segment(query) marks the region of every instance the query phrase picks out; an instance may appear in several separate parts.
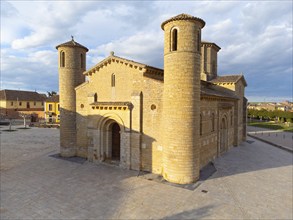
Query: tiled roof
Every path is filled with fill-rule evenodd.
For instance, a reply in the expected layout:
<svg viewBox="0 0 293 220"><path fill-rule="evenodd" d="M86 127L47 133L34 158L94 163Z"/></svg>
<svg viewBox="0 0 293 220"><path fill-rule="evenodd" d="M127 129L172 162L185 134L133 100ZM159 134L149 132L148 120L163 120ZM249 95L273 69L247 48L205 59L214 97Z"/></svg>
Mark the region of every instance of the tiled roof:
<svg viewBox="0 0 293 220"><path fill-rule="evenodd" d="M87 52L88 50L89 49L84 46L74 41L74 39L73 39L69 41L64 43L57 46L56 47L57 50L59 47L79 47L85 49Z"/></svg>
<svg viewBox="0 0 293 220"><path fill-rule="evenodd" d="M201 81L201 96L211 96L221 98L235 99L239 99L239 97L231 90L221 87L217 86L205 81Z"/></svg>
<svg viewBox="0 0 293 220"><path fill-rule="evenodd" d="M218 77L214 79L209 82L216 83L220 83L231 82L235 83L242 79L244 83L245 86L247 86L247 84L245 80L243 75L226 75L222 76L216 76Z"/></svg>
<svg viewBox="0 0 293 220"><path fill-rule="evenodd" d="M46 99L46 102L54 102L58 103L59 101L59 95L54 95Z"/></svg>
<svg viewBox="0 0 293 220"><path fill-rule="evenodd" d="M238 97L234 94L221 91L214 90L209 88L201 88L201 95L211 96L220 97L218 98L223 98L238 99Z"/></svg>
<svg viewBox="0 0 293 220"><path fill-rule="evenodd" d="M161 24L161 28L164 30L165 23L166 25L168 22L180 20L191 20L200 22L202 25L202 29L205 25L205 23L202 19L189 15L190 14L186 14L182 13L184 14L180 14L169 19L165 21Z"/></svg>
<svg viewBox="0 0 293 220"><path fill-rule="evenodd" d="M46 95L44 94L40 94L36 92L29 91L11 90L0 90L0 100L10 100L27 101L43 101L46 99Z"/></svg>

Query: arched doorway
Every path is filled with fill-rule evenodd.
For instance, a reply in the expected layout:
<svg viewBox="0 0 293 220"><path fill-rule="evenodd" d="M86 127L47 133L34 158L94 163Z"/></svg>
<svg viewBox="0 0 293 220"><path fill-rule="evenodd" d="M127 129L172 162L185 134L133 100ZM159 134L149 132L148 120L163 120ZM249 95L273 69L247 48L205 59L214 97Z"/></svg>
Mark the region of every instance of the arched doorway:
<svg viewBox="0 0 293 220"><path fill-rule="evenodd" d="M220 150L219 148L220 154L221 154L227 150L228 144L228 133L227 124L227 120L224 116L221 121L220 128Z"/></svg>
<svg viewBox="0 0 293 220"><path fill-rule="evenodd" d="M103 161L115 165L127 168L130 163L130 136L127 132L125 135L125 129L124 122L120 116L114 113L110 112L111 113L104 114L98 122L97 127L97 133L93 133L93 142L94 146L93 151L93 161Z"/></svg>
<svg viewBox="0 0 293 220"><path fill-rule="evenodd" d="M111 144L112 142L111 151L111 159L114 160L120 160L120 126L116 122L112 124L111 133Z"/></svg>

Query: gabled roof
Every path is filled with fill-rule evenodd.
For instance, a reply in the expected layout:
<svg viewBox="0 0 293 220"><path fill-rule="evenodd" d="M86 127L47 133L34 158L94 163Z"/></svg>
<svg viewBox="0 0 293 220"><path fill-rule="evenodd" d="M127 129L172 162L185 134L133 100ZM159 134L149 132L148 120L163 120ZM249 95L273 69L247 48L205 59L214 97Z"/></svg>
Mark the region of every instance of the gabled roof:
<svg viewBox="0 0 293 220"><path fill-rule="evenodd" d="M161 28L164 30L165 23L166 24L170 22L180 20L184 20L197 21L201 23L202 25L202 29L205 25L205 21L204 21L200 18L195 17L191 15L182 13L183 14L180 14L169 19L165 21L161 24Z"/></svg>
<svg viewBox="0 0 293 220"><path fill-rule="evenodd" d="M87 52L88 50L89 49L84 46L74 41L73 37L72 36L72 40L69 41L61 44L57 46L56 47L57 50L59 47L79 47L85 49Z"/></svg>
<svg viewBox="0 0 293 220"><path fill-rule="evenodd" d="M115 63L121 63L126 65L130 67L130 68L134 68L143 71L144 76L156 79L163 80L163 76L164 72L162 69L154 67L144 64L131 60L120 57L114 55L114 52L111 52L111 55L98 63L98 64L83 73L85 75L91 75L96 71L97 71L104 66L107 66L108 64Z"/></svg>
<svg viewBox="0 0 293 220"><path fill-rule="evenodd" d="M246 81L243 75L225 75L221 76L217 76L214 80L213 78L210 82L215 83L236 83L241 80L243 81L244 86L248 86L247 85Z"/></svg>
<svg viewBox="0 0 293 220"><path fill-rule="evenodd" d="M59 95L54 95L46 99L46 102L53 102L58 103L59 101Z"/></svg>
<svg viewBox="0 0 293 220"><path fill-rule="evenodd" d="M44 94L40 94L36 92L29 91L11 90L0 90L0 100L10 100L27 101L43 101L46 99L46 95Z"/></svg>

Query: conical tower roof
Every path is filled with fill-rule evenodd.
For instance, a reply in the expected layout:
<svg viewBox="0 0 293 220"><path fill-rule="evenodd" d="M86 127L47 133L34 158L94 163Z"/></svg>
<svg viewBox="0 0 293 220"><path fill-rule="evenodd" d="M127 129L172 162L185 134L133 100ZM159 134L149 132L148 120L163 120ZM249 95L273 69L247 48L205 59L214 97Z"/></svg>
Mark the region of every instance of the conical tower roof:
<svg viewBox="0 0 293 220"><path fill-rule="evenodd" d="M72 36L72 40L69 41L64 43L57 46L56 47L57 50L59 47L78 47L82 48L86 50L86 52L88 52L88 48L87 48L84 46L80 44L75 41L74 40Z"/></svg>
<svg viewBox="0 0 293 220"><path fill-rule="evenodd" d="M164 31L164 28L165 24L166 24L173 21L184 20L197 21L201 23L202 25L202 29L205 25L205 21L200 18L195 17L191 15L182 13L183 14L180 14L169 19L165 21L161 24L161 27Z"/></svg>

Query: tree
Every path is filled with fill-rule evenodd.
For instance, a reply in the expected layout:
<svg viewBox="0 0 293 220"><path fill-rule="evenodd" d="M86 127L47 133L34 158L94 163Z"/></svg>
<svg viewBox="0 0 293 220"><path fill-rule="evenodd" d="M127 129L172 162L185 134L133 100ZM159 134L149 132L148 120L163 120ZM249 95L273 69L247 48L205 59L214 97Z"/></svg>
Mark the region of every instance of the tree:
<svg viewBox="0 0 293 220"><path fill-rule="evenodd" d="M12 121L13 117L12 116L8 116L7 111L4 113L2 110L0 113L0 120L4 119L2 120L8 119L9 121L9 131L12 131Z"/></svg>
<svg viewBox="0 0 293 220"><path fill-rule="evenodd" d="M276 116L276 111L268 111L268 118L271 120L275 120Z"/></svg>
<svg viewBox="0 0 293 220"><path fill-rule="evenodd" d="M283 114L283 116L286 120L286 122L292 122L293 116L293 112L291 112L285 111Z"/></svg>
<svg viewBox="0 0 293 220"><path fill-rule="evenodd" d="M248 116L252 118L255 118L257 115L257 110L253 109L249 109L248 112Z"/></svg>
<svg viewBox="0 0 293 220"><path fill-rule="evenodd" d="M293 112L277 110L270 111L263 109L259 110L253 109L249 109L248 112L248 116L253 118L268 119L272 120L274 119L283 123L284 122L293 122Z"/></svg>
<svg viewBox="0 0 293 220"><path fill-rule="evenodd" d="M24 128L26 128L26 118L28 118L32 115L31 114L27 114L27 113L20 112L19 115L19 116L23 118L24 122Z"/></svg>
<svg viewBox="0 0 293 220"><path fill-rule="evenodd" d="M52 92L47 91L49 97L51 97L57 95L57 92L55 91L50 91Z"/></svg>

